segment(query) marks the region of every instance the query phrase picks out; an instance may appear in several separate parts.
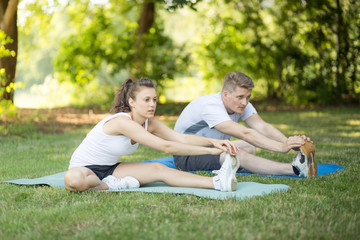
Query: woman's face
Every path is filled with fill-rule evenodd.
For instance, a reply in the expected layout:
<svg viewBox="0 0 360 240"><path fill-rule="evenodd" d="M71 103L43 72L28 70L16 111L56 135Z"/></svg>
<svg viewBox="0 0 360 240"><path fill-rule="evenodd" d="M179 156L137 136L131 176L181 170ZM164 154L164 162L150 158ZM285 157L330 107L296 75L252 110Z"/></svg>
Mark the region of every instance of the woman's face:
<svg viewBox="0 0 360 240"><path fill-rule="evenodd" d="M137 114L140 115L145 118L149 118L154 117L157 101L157 97L156 90L153 88L145 87L141 87L139 91L135 94L135 99L129 98L129 103L132 109L132 112Z"/></svg>

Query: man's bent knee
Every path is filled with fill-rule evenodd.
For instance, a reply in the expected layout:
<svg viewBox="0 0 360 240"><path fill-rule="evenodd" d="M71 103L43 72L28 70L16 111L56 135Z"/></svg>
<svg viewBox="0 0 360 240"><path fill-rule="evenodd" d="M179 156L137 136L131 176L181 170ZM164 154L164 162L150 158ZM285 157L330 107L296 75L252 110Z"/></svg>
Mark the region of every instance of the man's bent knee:
<svg viewBox="0 0 360 240"><path fill-rule="evenodd" d="M240 162L240 164L242 160L246 159L246 157L247 157L249 153L243 149L239 149L239 150L236 155L236 158L241 161Z"/></svg>
<svg viewBox="0 0 360 240"><path fill-rule="evenodd" d="M256 155L256 147L249 143L243 140L236 140L234 141L237 146L241 149L245 151L250 154L255 155Z"/></svg>
<svg viewBox="0 0 360 240"><path fill-rule="evenodd" d="M161 163L151 163L152 170L156 172L157 171L163 171L167 169L168 169L168 167Z"/></svg>
<svg viewBox="0 0 360 240"><path fill-rule="evenodd" d="M245 148L247 148L246 151L251 154L254 155L256 155L256 147L252 145L249 145Z"/></svg>

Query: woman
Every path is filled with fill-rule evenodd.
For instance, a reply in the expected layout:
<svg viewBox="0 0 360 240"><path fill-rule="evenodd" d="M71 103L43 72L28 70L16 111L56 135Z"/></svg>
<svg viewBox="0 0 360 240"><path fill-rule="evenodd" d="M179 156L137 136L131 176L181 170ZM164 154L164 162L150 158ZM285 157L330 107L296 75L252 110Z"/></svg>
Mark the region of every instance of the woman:
<svg viewBox="0 0 360 240"><path fill-rule="evenodd" d="M235 155L238 149L234 144L227 140L220 140L191 135L187 135L176 132L168 127L160 121L154 118L157 99L155 83L148 79L143 79L134 82L129 78L124 83L114 99L113 115L102 120L90 131L71 157L69 169L65 176L65 184L67 189L71 191L100 190L115 190L138 187L142 185L158 181L162 181L171 186L184 187L206 188L224 191L234 191L238 185L235 175L240 163L234 158L224 152ZM224 163L215 177L206 177L170 168L160 163L138 163L128 162L118 163L120 156L133 153L137 148L139 143L157 150L174 155L192 155L211 154L215 155L223 153Z"/></svg>

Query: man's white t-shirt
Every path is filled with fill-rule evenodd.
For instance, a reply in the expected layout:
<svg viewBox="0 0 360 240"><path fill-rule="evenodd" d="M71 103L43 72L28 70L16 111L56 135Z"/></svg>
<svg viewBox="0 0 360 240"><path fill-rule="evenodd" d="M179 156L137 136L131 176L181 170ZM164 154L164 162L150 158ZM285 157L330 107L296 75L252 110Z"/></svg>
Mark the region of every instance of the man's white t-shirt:
<svg viewBox="0 0 360 240"><path fill-rule="evenodd" d="M183 133L188 134L192 134L211 138L220 139L230 139L231 136L223 133L214 128L216 125L229 120L236 122L240 120L245 121L249 117L257 112L251 103L246 106L242 114L233 113L235 114L228 114L224 105L221 98L221 92L220 92L216 94L207 95L200 97L196 99L186 106L180 115L175 125L174 130Z"/></svg>

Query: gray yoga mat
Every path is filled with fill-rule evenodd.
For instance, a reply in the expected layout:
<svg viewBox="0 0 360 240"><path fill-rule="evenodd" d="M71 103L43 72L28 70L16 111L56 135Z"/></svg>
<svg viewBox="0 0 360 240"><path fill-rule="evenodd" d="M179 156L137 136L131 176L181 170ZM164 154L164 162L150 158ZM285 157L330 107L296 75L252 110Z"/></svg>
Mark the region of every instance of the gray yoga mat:
<svg viewBox="0 0 360 240"><path fill-rule="evenodd" d="M136 192L159 193L186 194L194 195L199 197L203 197L213 199L225 199L230 198L239 199L239 200L256 196L263 196L263 195L275 192L284 192L291 188L287 185L281 184L265 184L253 182L239 182L238 185L237 190L233 192L223 192L210 189L189 188L179 187L172 187L165 184L161 182L155 182L157 183L148 184L138 188L115 191L113 192ZM52 187L61 188L65 188L64 182L64 178L65 172L60 172L60 173L33 179L26 179L26 178L4 181L1 183L10 183L20 185L47 185Z"/></svg>

